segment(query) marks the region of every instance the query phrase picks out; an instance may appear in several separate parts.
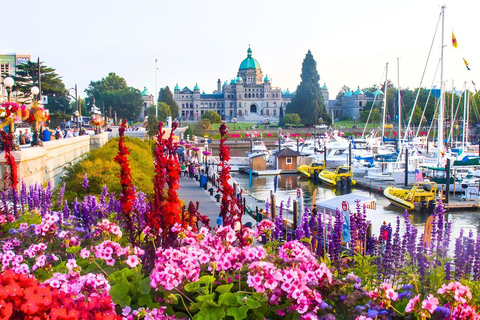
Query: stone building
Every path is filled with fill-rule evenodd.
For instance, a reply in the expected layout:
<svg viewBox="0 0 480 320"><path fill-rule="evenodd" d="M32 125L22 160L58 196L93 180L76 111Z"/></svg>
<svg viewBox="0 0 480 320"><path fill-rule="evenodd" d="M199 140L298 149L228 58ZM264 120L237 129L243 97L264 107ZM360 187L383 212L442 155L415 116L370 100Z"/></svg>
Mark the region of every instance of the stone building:
<svg viewBox="0 0 480 320"><path fill-rule="evenodd" d="M329 114L333 116L334 119L340 119L346 117L353 119L360 120L360 113L363 109L369 102L373 103L375 101L375 105L383 104L383 97L384 95L382 91L378 89L374 92L366 91L362 91L358 86L356 91L352 91L349 89L343 96L339 105L336 100L330 100L328 104L328 110Z"/></svg>
<svg viewBox="0 0 480 320"><path fill-rule="evenodd" d="M295 93L290 93L288 90L284 91L277 87L273 87L268 75L264 76L259 63L256 59L252 57L252 51L249 47L247 51L247 56L241 63L236 77L223 83L218 79L217 84L217 88L213 93L209 94L201 93L197 84L192 90L186 86L181 90L177 83L174 90L174 99L179 107L179 117L184 120L196 120L200 119L204 112L211 109L221 115L223 120L228 121L257 122L267 120L277 122L284 115L286 106L291 100Z"/></svg>
<svg viewBox="0 0 480 320"><path fill-rule="evenodd" d="M145 86L144 89L141 93L143 102L142 108L139 116L139 120L143 120L147 114L146 113L146 109L155 104L154 97Z"/></svg>

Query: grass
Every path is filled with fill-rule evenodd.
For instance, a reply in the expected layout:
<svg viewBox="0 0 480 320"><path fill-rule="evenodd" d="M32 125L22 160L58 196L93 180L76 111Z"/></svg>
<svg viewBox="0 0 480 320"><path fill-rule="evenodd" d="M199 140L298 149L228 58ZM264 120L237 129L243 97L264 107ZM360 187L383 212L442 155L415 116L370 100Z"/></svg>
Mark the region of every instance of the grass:
<svg viewBox="0 0 480 320"><path fill-rule="evenodd" d="M341 126L345 126L348 129L352 128L354 125L359 129L363 130L365 126L365 123L363 122L355 122L352 120L347 120L343 121L335 121L334 126L335 128L339 128L340 124ZM367 128L374 128L381 127L381 123L368 123Z"/></svg>
<svg viewBox="0 0 480 320"><path fill-rule="evenodd" d="M236 124L230 123L226 123L226 124L229 128L231 131L236 130L248 130L253 126L255 125L256 129L266 129L266 125L261 125L254 123L243 123L237 122ZM213 124L211 130L218 130L221 124L222 123L217 123L219 124ZM278 123L271 123L270 126L278 126ZM271 128L272 130L277 128Z"/></svg>

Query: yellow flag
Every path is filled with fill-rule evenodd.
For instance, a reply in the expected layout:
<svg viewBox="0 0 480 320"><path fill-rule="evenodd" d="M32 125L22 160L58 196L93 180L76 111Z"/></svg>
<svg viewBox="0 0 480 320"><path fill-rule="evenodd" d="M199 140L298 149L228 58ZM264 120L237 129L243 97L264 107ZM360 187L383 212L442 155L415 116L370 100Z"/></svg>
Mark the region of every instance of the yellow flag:
<svg viewBox="0 0 480 320"><path fill-rule="evenodd" d="M458 44L454 34L452 30L452 46L456 48L458 47Z"/></svg>
<svg viewBox="0 0 480 320"><path fill-rule="evenodd" d="M463 60L467 69L467 70L471 70L469 66L469 64L464 57Z"/></svg>

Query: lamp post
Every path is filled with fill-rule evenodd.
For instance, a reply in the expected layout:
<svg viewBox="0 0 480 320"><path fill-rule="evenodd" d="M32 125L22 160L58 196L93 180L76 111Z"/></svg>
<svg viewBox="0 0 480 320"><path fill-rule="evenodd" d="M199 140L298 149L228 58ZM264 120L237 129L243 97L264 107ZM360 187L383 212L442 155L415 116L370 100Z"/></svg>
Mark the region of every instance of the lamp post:
<svg viewBox="0 0 480 320"><path fill-rule="evenodd" d="M81 128L81 122L79 122L79 116L81 116L81 113L77 88L77 84L75 84L75 87L68 90L69 93L71 89L75 91L75 96L70 95L70 92L69 95L71 97L75 100L76 104L76 109L75 113L77 120L77 127L80 132Z"/></svg>
<svg viewBox="0 0 480 320"><path fill-rule="evenodd" d="M14 82L13 78L9 77L6 77L3 82L4 82L5 88L6 86L7 96L8 102L11 102L11 94L12 88L14 84Z"/></svg>
<svg viewBox="0 0 480 320"><path fill-rule="evenodd" d="M19 150L19 146L16 142L14 138L14 133L15 129L13 120L9 123L9 135L7 135L7 139L10 139L10 142L12 150ZM11 102L11 94L12 88L14 84L14 79L10 77L6 77L4 80L4 84L6 88L7 92L7 96L8 102Z"/></svg>

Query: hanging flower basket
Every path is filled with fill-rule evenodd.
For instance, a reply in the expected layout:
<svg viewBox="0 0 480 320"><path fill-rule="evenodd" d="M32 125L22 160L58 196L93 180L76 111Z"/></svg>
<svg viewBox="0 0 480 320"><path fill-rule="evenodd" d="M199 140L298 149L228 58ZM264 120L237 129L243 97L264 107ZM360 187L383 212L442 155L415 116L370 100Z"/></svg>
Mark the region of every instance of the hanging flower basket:
<svg viewBox="0 0 480 320"><path fill-rule="evenodd" d="M208 156L212 154L210 151L203 151L203 153L202 151L203 155Z"/></svg>
<svg viewBox="0 0 480 320"><path fill-rule="evenodd" d="M181 145L186 145L185 140L184 142L183 140L178 143Z"/></svg>
<svg viewBox="0 0 480 320"><path fill-rule="evenodd" d="M196 152L200 150L200 148L198 147L193 147L192 150Z"/></svg>
<svg viewBox="0 0 480 320"><path fill-rule="evenodd" d="M186 148L190 148L192 145L188 143L186 143L185 146Z"/></svg>

